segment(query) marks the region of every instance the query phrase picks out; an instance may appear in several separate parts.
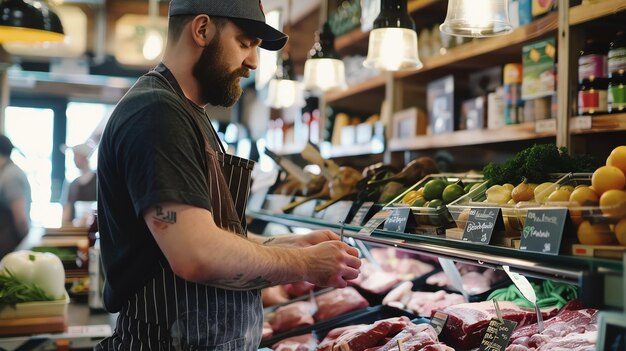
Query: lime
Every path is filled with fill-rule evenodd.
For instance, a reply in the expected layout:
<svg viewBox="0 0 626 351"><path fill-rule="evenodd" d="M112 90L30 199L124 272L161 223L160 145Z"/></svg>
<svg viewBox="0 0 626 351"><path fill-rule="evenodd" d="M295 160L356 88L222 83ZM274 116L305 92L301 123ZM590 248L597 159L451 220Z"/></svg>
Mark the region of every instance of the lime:
<svg viewBox="0 0 626 351"><path fill-rule="evenodd" d="M424 189L423 195L426 200L441 199L442 194L444 189L447 185L445 181L441 179L434 179L429 181L425 184Z"/></svg>
<svg viewBox="0 0 626 351"><path fill-rule="evenodd" d="M442 199L444 203L448 204L452 202L460 197L465 193L463 188L460 185L456 184L453 184L446 186L442 194Z"/></svg>
<svg viewBox="0 0 626 351"><path fill-rule="evenodd" d="M421 195L420 195L416 197L410 205L413 207L424 207L426 202L425 198Z"/></svg>
<svg viewBox="0 0 626 351"><path fill-rule="evenodd" d="M463 191L464 189L464 193L468 193L472 188L475 184L470 184L472 183L468 184L464 187Z"/></svg>
<svg viewBox="0 0 626 351"><path fill-rule="evenodd" d="M433 208L437 208L444 205L443 201L439 199L433 199L428 203L428 207Z"/></svg>

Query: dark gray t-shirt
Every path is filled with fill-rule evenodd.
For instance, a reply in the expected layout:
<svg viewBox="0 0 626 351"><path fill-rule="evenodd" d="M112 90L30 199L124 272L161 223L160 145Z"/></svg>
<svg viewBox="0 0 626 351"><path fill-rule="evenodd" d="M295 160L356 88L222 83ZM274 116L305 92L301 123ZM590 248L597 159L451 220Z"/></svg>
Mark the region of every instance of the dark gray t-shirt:
<svg viewBox="0 0 626 351"><path fill-rule="evenodd" d="M25 212L28 218L30 218L31 195L31 189L25 173L16 165L11 160L0 170L0 259L6 254L14 250L22 239L15 226L11 209L11 203L20 198L25 199Z"/></svg>
<svg viewBox="0 0 626 351"><path fill-rule="evenodd" d="M209 191L207 181L208 174L202 134L192 122L191 112L207 121L205 126L207 135L214 136L210 123L203 109L185 98L174 80L174 91L167 82L153 76L142 76L117 105L105 129L99 146L98 165L98 219L102 256L106 274L104 301L108 311L117 311L137 289L141 288L155 273L159 267L158 261L166 263L164 256L158 247L143 218L143 212L158 203L171 202L186 204L211 210ZM218 140L211 140L214 147L218 147Z"/></svg>

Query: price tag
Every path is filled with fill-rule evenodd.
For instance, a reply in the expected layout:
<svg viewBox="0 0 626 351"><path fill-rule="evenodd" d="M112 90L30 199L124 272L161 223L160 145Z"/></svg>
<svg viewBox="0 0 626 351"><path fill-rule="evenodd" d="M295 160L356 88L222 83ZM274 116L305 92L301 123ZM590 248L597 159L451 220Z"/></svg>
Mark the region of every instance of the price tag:
<svg viewBox="0 0 626 351"><path fill-rule="evenodd" d="M462 239L464 241L468 241L483 244L489 244L489 243L494 232L500 231L504 231L504 224L499 207L487 207L483 208L471 208L469 214L468 220L465 227Z"/></svg>
<svg viewBox="0 0 626 351"><path fill-rule="evenodd" d="M373 205L374 205L374 202L364 202L355 215L350 223L350 224L354 225L359 226L363 224L363 222L371 210Z"/></svg>
<svg viewBox="0 0 626 351"><path fill-rule="evenodd" d="M539 120L535 122L535 132L539 134L546 133L556 133L556 119L547 119L543 120Z"/></svg>
<svg viewBox="0 0 626 351"><path fill-rule="evenodd" d="M578 116L580 117L575 117L571 118L570 122L570 126L572 129L583 130L587 130L592 128L592 117L590 116Z"/></svg>
<svg viewBox="0 0 626 351"><path fill-rule="evenodd" d="M437 311L432 317L430 323L436 331L437 335L441 334L446 323L448 318L448 315L442 312Z"/></svg>
<svg viewBox="0 0 626 351"><path fill-rule="evenodd" d="M364 235L369 235L381 225L391 214L392 210L382 210L374 215L357 234Z"/></svg>
<svg viewBox="0 0 626 351"><path fill-rule="evenodd" d="M392 212L388 219L385 221L384 228L385 230L390 231L404 233L407 229L412 230L416 225L415 219L409 207L398 207L392 209Z"/></svg>
<svg viewBox="0 0 626 351"><path fill-rule="evenodd" d="M556 209L538 209L528 210L525 225L522 234L520 246L520 250L559 255L560 247L567 218L567 208L558 208Z"/></svg>
<svg viewBox="0 0 626 351"><path fill-rule="evenodd" d="M511 336L517 324L517 322L506 320L499 320L494 317L489 323L485 334L479 348L480 351L501 351L505 350L509 342Z"/></svg>

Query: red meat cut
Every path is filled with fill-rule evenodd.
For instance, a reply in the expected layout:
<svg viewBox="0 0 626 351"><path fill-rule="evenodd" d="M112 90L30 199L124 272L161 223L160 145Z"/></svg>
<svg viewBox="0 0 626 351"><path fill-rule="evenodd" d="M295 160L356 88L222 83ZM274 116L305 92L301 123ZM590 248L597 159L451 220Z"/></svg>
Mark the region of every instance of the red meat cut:
<svg viewBox="0 0 626 351"><path fill-rule="evenodd" d="M272 328L274 335L300 326L310 325L314 324L314 320L312 314L314 307L309 301L302 301L300 302L295 302L278 308L268 319L268 321Z"/></svg>
<svg viewBox="0 0 626 351"><path fill-rule="evenodd" d="M449 316L441 335L442 340L454 347L466 350L478 347L490 320L496 317L496 313L492 301L484 301L486 302L468 303L450 306L441 311ZM536 314L534 309L526 309L518 306L511 302L503 301L498 303L504 319L517 322L518 327L522 327L536 322ZM544 319L544 320L549 318L554 315L555 309L541 311Z"/></svg>
<svg viewBox="0 0 626 351"><path fill-rule="evenodd" d="M424 351L428 350L432 351L439 350L454 351L452 349L439 342L436 332L430 324L411 324L383 346L375 350L378 351L399 351L398 345L398 341L401 340L405 351Z"/></svg>
<svg viewBox="0 0 626 351"><path fill-rule="evenodd" d="M334 290L316 297L316 301L318 309L314 316L317 321L325 320L359 309L364 308L369 306L368 301L363 298L353 287L346 287L348 288Z"/></svg>
<svg viewBox="0 0 626 351"><path fill-rule="evenodd" d="M277 351L310 351L311 347L316 345L317 343L312 333L303 335L297 336L285 339L276 343L272 346L272 350Z"/></svg>
<svg viewBox="0 0 626 351"><path fill-rule="evenodd" d="M364 351L379 345L385 338L394 336L408 326L411 322L407 317L403 316L380 320L371 325L363 327L354 328L346 330L334 340L325 340L318 346L317 351Z"/></svg>

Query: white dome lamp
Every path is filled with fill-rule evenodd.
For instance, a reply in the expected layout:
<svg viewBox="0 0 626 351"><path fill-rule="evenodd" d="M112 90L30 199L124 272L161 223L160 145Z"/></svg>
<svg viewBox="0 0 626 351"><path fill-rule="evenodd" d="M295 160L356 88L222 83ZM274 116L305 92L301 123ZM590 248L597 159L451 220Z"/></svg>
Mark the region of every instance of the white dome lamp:
<svg viewBox="0 0 626 351"><path fill-rule="evenodd" d="M407 0L381 0L381 10L373 25L373 29L370 33L369 37L368 54L364 63L365 67L388 71L395 71L409 69L420 69L423 65L418 56L418 50L417 35L415 29L415 24L409 15L407 9Z"/></svg>
<svg viewBox="0 0 626 351"><path fill-rule="evenodd" d="M279 59L279 64L276 73L276 77L269 82L269 90L266 102L268 106L276 109L280 109L294 107L303 107L306 103L304 97L304 88L302 83L291 78L294 77L292 62L287 53L283 53L283 58Z"/></svg>
<svg viewBox="0 0 626 351"><path fill-rule="evenodd" d="M304 84L306 89L324 92L335 89L345 89L347 86L345 78L345 67L344 63L339 57L334 47L335 37L329 24L325 22L321 30L316 33L316 40L312 48L309 53L309 58L306 60L304 70Z"/></svg>
<svg viewBox="0 0 626 351"><path fill-rule="evenodd" d="M507 0L449 0L446 18L444 22L440 27L441 31L450 35L469 37L488 37L501 35L510 33L513 29L509 19Z"/></svg>

